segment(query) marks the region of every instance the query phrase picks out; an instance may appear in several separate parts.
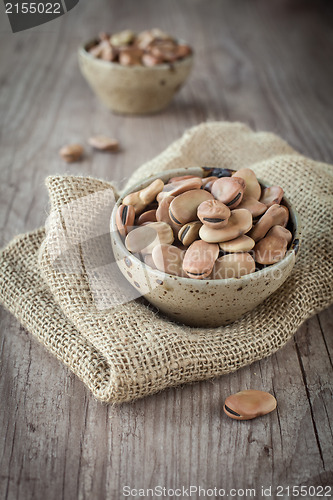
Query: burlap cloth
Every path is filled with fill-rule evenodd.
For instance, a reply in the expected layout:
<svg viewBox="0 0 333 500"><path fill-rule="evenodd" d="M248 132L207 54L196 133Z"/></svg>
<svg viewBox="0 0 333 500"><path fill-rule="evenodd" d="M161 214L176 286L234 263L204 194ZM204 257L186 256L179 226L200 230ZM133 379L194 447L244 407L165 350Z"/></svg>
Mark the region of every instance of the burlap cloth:
<svg viewBox="0 0 333 500"><path fill-rule="evenodd" d="M154 393L167 387L226 374L271 354L283 346L292 336L302 322L331 303L333 296L332 238L333 202L333 168L329 165L312 161L297 153L281 139L270 133L254 133L242 124L218 123L206 123L191 129L157 157L137 170L129 181L129 185L161 170L197 165L219 166L237 169L244 166L251 167L260 178L272 184L280 184L296 207L302 219L303 238L297 262L291 276L279 290L254 310L232 325L213 329L195 329L176 324L160 316L140 299L109 309L96 308L85 272L58 268L50 262L44 228L15 238L2 252L0 259L1 299L6 308L14 314L26 328L73 371L89 388L97 399L106 402L125 402ZM110 191L111 184L91 178L62 176L46 179L51 201L51 215L57 215L73 201L97 192ZM55 223L49 223L49 233Z"/></svg>

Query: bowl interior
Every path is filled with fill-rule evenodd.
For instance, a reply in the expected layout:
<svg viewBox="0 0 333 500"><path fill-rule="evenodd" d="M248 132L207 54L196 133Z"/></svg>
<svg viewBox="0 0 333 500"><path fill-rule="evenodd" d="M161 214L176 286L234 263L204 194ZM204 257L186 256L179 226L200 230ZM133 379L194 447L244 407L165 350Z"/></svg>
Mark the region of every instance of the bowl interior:
<svg viewBox="0 0 333 500"><path fill-rule="evenodd" d="M186 175L195 175L203 177L208 173L201 167L191 167L181 169L169 170L153 175L128 189L120 196L112 212L110 225L112 237L122 249L125 255L139 262L148 271L154 271L154 274L160 274L162 278L166 273L152 268L140 260L134 255L127 250L119 233L115 221L116 213L119 206L126 195L144 188L156 179L160 178L166 183L171 177ZM267 272L267 269L274 269L292 253L296 256L298 252L301 238L301 228L299 215L287 197L283 196L281 204L286 206L289 210L290 215L287 228L292 234L292 240L284 257L278 262L265 267L255 272L256 275ZM253 273L237 278L215 279L214 283L218 284L219 282L224 283L237 279L238 283L241 279L243 281L250 280ZM197 281L192 278L176 277L180 280L193 283ZM258 178L258 180L261 186L265 188L270 186L270 184ZM200 280L203 282L207 280Z"/></svg>

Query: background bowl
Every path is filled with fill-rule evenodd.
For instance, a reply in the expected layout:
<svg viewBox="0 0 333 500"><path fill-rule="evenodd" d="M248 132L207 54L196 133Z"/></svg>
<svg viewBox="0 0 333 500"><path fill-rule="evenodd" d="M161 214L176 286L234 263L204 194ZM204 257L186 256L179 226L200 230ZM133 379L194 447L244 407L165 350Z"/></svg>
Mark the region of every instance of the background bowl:
<svg viewBox="0 0 333 500"><path fill-rule="evenodd" d="M290 219L287 227L294 235L288 251L282 260L257 272L246 275L240 278L235 278L212 280L200 280L175 276L150 268L127 250L117 230L115 220L116 212L124 197L129 193L143 188L157 178L167 182L171 177L189 174L204 177L204 170L200 167L190 167L192 168L164 171L127 190L118 201L112 213L110 226L112 247L119 269L128 281L150 302L171 319L194 327L214 327L228 324L238 319L244 314L254 308L280 287L289 276L295 263L301 237L299 218L294 208L286 197L283 197L282 204L286 205L290 212ZM260 180L262 186L267 188L268 184Z"/></svg>
<svg viewBox="0 0 333 500"><path fill-rule="evenodd" d="M79 65L83 75L97 96L108 108L117 113L126 114L142 114L153 113L161 110L167 106L176 92L181 88L190 73L193 62L193 54L172 64L162 64L151 67L139 66L123 66L119 64L98 59L85 50L93 43L89 42L80 47L78 53Z"/></svg>

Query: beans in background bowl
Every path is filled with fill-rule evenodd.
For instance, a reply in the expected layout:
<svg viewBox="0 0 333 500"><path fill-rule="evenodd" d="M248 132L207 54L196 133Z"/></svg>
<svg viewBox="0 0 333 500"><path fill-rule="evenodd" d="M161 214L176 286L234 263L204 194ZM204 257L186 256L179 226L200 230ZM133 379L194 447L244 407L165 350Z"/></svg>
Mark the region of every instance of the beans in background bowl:
<svg viewBox="0 0 333 500"><path fill-rule="evenodd" d="M192 49L188 44L181 42L175 38L159 29L155 28L137 33L130 30L124 30L113 34L101 33L98 39L89 46L86 50L93 56L101 60L117 63L124 66L133 66L138 65L150 67L162 64L171 64L177 61L184 59L192 54Z"/></svg>

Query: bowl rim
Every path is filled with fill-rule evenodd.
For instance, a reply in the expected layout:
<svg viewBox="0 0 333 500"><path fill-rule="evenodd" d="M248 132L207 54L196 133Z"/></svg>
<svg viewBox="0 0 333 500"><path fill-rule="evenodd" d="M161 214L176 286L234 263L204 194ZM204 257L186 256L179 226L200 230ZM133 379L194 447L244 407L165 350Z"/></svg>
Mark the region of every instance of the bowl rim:
<svg viewBox="0 0 333 500"><path fill-rule="evenodd" d="M86 48L88 45L97 40L97 38L93 38L86 42L79 45L78 50L78 54L106 67L127 71L145 71L152 70L150 71L165 70L169 70L174 66L180 66L185 65L188 63L192 64L193 60L194 54L192 46L191 47L192 53L184 58L176 61L172 63L168 63L158 64L154 66L145 66L141 65L125 66L115 62L110 61L106 61L95 57L88 52ZM176 39L185 43L187 43L182 39Z"/></svg>
<svg viewBox="0 0 333 500"><path fill-rule="evenodd" d="M247 274L239 278L231 278L209 279L196 280L192 278L174 275L152 268L128 251L121 238L115 222L116 212L124 197L128 194L137 190L142 189L141 185L151 182L159 178L169 176L169 178L173 177L176 172L180 175L185 175L191 171L194 173L205 173L204 167L187 167L180 169L171 169L159 172L150 176L146 180L142 180L123 191L117 200L112 210L110 218L110 235L123 250L127 257L140 264L142 268L159 276L173 279L182 280L186 283L199 284L198 282L204 283L223 284L247 281L251 281L254 279L258 279L266 274L272 273L276 269L282 266L281 265L294 257L295 261L299 250L302 237L302 229L300 217L297 211L289 199L284 194L282 200L287 206L293 219L294 231L293 237L289 247L284 257L279 261L252 273ZM269 187L268 183L257 178L262 187ZM235 172L237 170L229 169ZM208 167L213 169L214 167Z"/></svg>

